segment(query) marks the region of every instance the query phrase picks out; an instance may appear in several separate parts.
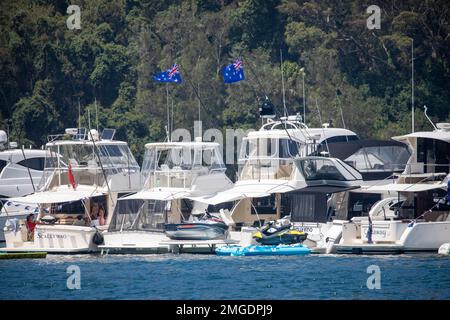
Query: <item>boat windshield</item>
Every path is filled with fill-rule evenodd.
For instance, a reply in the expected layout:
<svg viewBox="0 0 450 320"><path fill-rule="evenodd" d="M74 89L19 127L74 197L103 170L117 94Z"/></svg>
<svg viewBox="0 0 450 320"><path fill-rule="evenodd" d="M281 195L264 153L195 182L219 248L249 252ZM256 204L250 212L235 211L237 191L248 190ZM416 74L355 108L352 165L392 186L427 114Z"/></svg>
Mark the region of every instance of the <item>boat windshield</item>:
<svg viewBox="0 0 450 320"><path fill-rule="evenodd" d="M132 199L128 200L121 200L117 203L108 231L112 232L115 231L131 230L138 231L163 231L166 222L167 201Z"/></svg>
<svg viewBox="0 0 450 320"><path fill-rule="evenodd" d="M371 147L363 147L344 161L352 166L361 172L380 171L399 172L404 170L410 156L410 153L406 147L396 146L375 146Z"/></svg>
<svg viewBox="0 0 450 320"><path fill-rule="evenodd" d="M306 181L323 180L349 181L354 180L358 180L358 177L356 176L357 172L353 172L350 170L356 171L350 167L347 168L335 159L334 160L326 158L306 158L300 159L297 163L299 169L303 175Z"/></svg>
<svg viewBox="0 0 450 320"><path fill-rule="evenodd" d="M291 176L293 165L293 159L299 156L302 151L300 142L284 138L248 137L243 139L241 146L240 153L238 161L239 165L239 180L258 179L287 179Z"/></svg>
<svg viewBox="0 0 450 320"><path fill-rule="evenodd" d="M69 184L68 178L69 164L73 175L77 184L92 185L97 185L102 186L104 183L104 175L102 172L102 166L107 177L120 173L130 173L139 171L139 166L131 152L126 144L103 144L99 142L95 144L96 150L91 142L85 143L54 144L47 146L44 172L39 185L41 191L44 188L49 189L58 185L65 185Z"/></svg>
<svg viewBox="0 0 450 320"><path fill-rule="evenodd" d="M226 172L226 168L223 162L218 145L204 144L179 143L166 145L158 144L148 146L144 158L142 168L142 177L145 182L144 186L148 188L157 187L172 187L189 188L194 178L201 175Z"/></svg>

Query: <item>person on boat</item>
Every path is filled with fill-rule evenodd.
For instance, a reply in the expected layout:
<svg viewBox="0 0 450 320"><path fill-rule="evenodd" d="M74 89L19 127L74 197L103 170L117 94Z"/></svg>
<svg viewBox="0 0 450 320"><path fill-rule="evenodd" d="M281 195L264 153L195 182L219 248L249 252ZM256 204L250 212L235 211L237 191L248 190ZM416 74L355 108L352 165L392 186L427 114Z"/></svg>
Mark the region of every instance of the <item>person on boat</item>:
<svg viewBox="0 0 450 320"><path fill-rule="evenodd" d="M102 226L106 224L106 215L105 210L103 206L102 205L99 209L99 216L98 221L99 219L99 225Z"/></svg>
<svg viewBox="0 0 450 320"><path fill-rule="evenodd" d="M90 214L91 220L95 220L98 219L99 208L99 204L96 202L94 202L91 208Z"/></svg>
<svg viewBox="0 0 450 320"><path fill-rule="evenodd" d="M34 216L33 214L29 214L26 218L27 236L27 240L31 242L34 237L34 231L37 223L33 220Z"/></svg>
<svg viewBox="0 0 450 320"><path fill-rule="evenodd" d="M99 225L99 204L96 202L94 202L91 208L90 215L90 224L88 224L92 227L95 227Z"/></svg>

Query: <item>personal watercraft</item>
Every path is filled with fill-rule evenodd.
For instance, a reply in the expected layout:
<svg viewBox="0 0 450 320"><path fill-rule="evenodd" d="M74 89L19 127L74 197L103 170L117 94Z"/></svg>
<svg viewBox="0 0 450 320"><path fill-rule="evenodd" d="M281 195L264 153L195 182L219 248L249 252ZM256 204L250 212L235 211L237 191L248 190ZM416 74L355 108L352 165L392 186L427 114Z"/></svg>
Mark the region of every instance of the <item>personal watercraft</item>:
<svg viewBox="0 0 450 320"><path fill-rule="evenodd" d="M266 225L260 228L261 229L252 235L256 242L263 245L295 244L303 242L307 237L307 233L294 229L292 229L292 224L287 219L281 219L277 221L271 221Z"/></svg>
<svg viewBox="0 0 450 320"><path fill-rule="evenodd" d="M170 239L175 240L206 240L221 239L225 238L228 227L223 220L210 214L207 211L201 218L196 221L192 222L186 222L178 224L165 224L164 229L165 229L165 233Z"/></svg>

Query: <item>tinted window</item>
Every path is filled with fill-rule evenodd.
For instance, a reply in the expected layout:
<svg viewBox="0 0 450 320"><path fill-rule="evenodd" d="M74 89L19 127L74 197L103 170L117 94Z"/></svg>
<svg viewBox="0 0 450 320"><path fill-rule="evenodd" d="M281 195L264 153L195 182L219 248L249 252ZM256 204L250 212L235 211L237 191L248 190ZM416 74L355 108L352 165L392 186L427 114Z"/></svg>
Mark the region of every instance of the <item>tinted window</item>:
<svg viewBox="0 0 450 320"><path fill-rule="evenodd" d="M31 158L20 161L18 164L28 168L41 171L44 170L45 160L45 158L41 157L37 158Z"/></svg>
<svg viewBox="0 0 450 320"><path fill-rule="evenodd" d="M0 160L0 173L2 172L4 168L7 164L8 163L4 160Z"/></svg>
<svg viewBox="0 0 450 320"><path fill-rule="evenodd" d="M354 135L352 136L337 136L331 137L327 139L326 140L327 143L346 142L349 141L353 141L358 140L358 137ZM321 143L323 144L326 142L324 141Z"/></svg>

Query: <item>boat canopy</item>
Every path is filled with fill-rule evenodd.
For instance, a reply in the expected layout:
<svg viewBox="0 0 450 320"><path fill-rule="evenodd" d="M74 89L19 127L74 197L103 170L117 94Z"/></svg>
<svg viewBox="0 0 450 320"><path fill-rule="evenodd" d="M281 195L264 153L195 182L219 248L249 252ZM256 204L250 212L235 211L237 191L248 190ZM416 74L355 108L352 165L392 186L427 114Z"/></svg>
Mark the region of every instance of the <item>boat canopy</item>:
<svg viewBox="0 0 450 320"><path fill-rule="evenodd" d="M407 145L398 141L368 140L353 140L355 141L341 142L332 142L327 144L330 155L343 161L351 165L360 172L377 171L395 172L404 170L411 154L410 153Z"/></svg>
<svg viewBox="0 0 450 320"><path fill-rule="evenodd" d="M277 193L284 193L292 191L297 188L293 186L286 181L266 181L268 182L254 183L248 183L240 185L236 185L232 188L212 195L203 196L199 197L186 197L192 200L212 205L216 205L222 203L233 201L245 198L257 198L269 196L270 194Z"/></svg>
<svg viewBox="0 0 450 320"><path fill-rule="evenodd" d="M433 190L438 189L446 189L448 183L444 183L424 184L426 183L414 184L393 183L391 184L379 185L367 187L366 191L383 192L383 191L390 192L421 192Z"/></svg>
<svg viewBox="0 0 450 320"><path fill-rule="evenodd" d="M191 195L187 190L178 188L156 188L154 189L144 190L128 196L121 197L118 201L130 200L134 199L141 200L157 200L168 201L176 199L185 198Z"/></svg>
<svg viewBox="0 0 450 320"><path fill-rule="evenodd" d="M10 201L19 203L36 204L45 204L58 203L71 202L93 197L104 195L101 191L97 189L83 189L75 190L63 187L58 189L54 191L49 191L37 192L27 196L22 197L10 198L7 200Z"/></svg>

